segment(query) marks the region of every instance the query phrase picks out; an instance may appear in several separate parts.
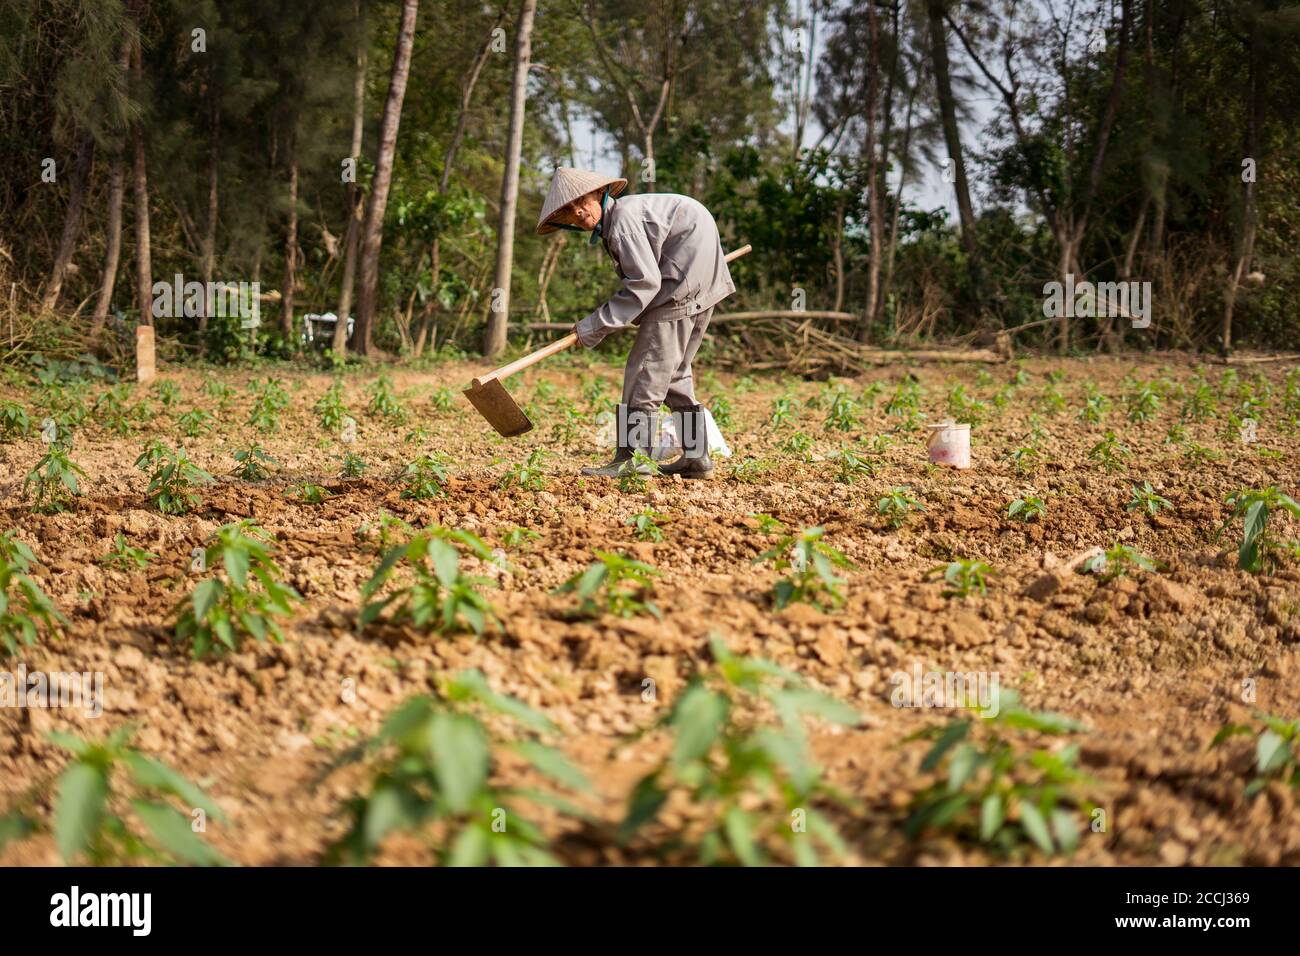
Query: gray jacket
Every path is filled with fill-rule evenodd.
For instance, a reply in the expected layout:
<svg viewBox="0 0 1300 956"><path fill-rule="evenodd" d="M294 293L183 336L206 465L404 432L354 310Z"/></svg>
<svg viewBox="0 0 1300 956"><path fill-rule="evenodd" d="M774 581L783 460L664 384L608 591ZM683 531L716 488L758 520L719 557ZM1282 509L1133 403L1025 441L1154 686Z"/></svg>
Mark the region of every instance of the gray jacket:
<svg viewBox="0 0 1300 956"><path fill-rule="evenodd" d="M663 319L676 319L694 316L710 308L735 291L713 217L705 206L688 196L658 193L626 196L611 202L604 212L602 232L606 247L616 263L625 286L608 301L578 323L576 331L583 346L594 347L609 333L629 325L646 313L658 311Z"/></svg>

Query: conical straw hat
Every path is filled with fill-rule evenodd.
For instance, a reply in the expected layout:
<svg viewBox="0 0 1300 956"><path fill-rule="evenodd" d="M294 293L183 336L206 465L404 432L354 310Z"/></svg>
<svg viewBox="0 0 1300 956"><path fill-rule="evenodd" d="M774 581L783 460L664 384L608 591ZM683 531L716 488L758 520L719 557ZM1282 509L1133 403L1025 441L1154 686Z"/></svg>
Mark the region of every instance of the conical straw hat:
<svg viewBox="0 0 1300 956"><path fill-rule="evenodd" d="M559 228L548 221L555 213L571 202L591 192L610 186L610 194L616 196L627 186L627 179L606 176L592 171L565 167L561 167L556 170L539 219L537 234L546 235Z"/></svg>

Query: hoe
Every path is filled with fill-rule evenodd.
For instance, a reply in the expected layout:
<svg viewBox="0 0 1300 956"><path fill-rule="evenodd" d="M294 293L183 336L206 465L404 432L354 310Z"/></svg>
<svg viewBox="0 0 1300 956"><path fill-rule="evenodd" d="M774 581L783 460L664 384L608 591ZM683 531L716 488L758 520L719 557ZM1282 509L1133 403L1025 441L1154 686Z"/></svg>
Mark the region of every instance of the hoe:
<svg viewBox="0 0 1300 956"><path fill-rule="evenodd" d="M464 393L471 403L502 436L513 437L524 434L533 428L533 424L504 386L502 380L550 356L570 348L577 342L576 333L570 333L562 338L514 361L474 379ZM729 262L752 251L752 246L747 244L725 256L725 261Z"/></svg>

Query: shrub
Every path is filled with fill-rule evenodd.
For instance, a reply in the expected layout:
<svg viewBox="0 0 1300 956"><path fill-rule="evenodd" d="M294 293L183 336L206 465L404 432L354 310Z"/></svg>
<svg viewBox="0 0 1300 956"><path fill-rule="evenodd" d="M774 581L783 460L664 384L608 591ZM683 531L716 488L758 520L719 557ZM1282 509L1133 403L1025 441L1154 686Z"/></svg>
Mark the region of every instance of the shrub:
<svg viewBox="0 0 1300 956"><path fill-rule="evenodd" d="M655 820L672 792L684 792L685 800L705 816L699 830L676 837L672 841L704 865L738 863L751 867L776 862L817 865L827 853L832 860L847 857L847 849L834 824L815 804L851 805L823 782L809 749L804 720L812 718L854 727L861 721L858 713L846 704L808 688L798 676L767 661L736 656L715 636L711 641L714 667L696 676L661 722L673 732L672 751L635 786L619 834L625 842ZM776 724L766 723L771 712L778 716Z"/></svg>

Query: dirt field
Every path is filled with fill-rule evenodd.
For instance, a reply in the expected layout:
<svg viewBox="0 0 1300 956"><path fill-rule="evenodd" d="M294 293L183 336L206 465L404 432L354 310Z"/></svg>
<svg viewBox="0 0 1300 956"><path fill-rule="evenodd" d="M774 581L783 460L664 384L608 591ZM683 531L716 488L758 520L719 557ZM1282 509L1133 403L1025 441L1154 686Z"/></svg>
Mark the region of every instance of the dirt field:
<svg viewBox="0 0 1300 956"><path fill-rule="evenodd" d="M861 803L857 812L835 811L854 863L957 865L998 862L1002 857L938 831L910 841L902 833L909 799L934 778L918 768L929 745L906 736L954 717L950 710L892 707L891 674L921 670L994 672L1029 705L1083 721L1081 764L1097 779L1109 826L1084 835L1072 861L1084 864L1300 865L1300 824L1293 790L1274 781L1254 800L1243 795L1254 769L1251 737L1207 749L1220 726L1260 713L1300 717L1300 574L1294 561L1268 576L1236 570L1240 521L1218 542L1227 494L1246 486L1300 492L1300 435L1280 429L1284 366L1258 366L1274 390L1252 443L1231 438L1220 417L1186 424L1182 441L1164 441L1183 404L1169 387L1192 388L1194 360L1164 355L1157 360L1027 361L1015 367L918 367L920 413L941 421L953 384L987 405L967 472L926 467L924 427L904 431L886 406L906 370L882 369L840 383L855 400L876 381L855 428L826 430L827 408L801 405L792 424L768 424L776 397L826 398L827 383L717 375L701 388L705 400L728 396L733 422L723 429L736 454L711 483L653 482L645 492L620 493L612 481L578 478L578 467L604 458L584 429L568 451L550 433L558 397L594 414L582 386L604 377L602 401L615 398L619 369L572 364L527 372L511 391L534 401L536 429L519 440L498 439L458 396L452 410L436 411L430 397L440 385L460 391L474 367L448 364L429 374L391 373L408 415L402 425L365 412L375 374L346 377L345 402L359 423L356 444L345 448L312 410L332 378L293 370L166 372L181 398L122 437L89 423L77 433L71 457L88 472L84 496L66 514L30 514L21 481L43 452L37 437L1 446L4 518L43 562L35 576L71 621L65 635L0 663L1 668L105 672L106 712L98 721L67 710L0 710L0 811L61 768L67 755L45 735L54 728L98 738L125 721L137 725L136 745L203 785L231 819L208 828L208 842L238 864L313 864L346 826L336 810L368 780L361 766L325 774L340 750L376 731L386 713L448 672L479 667L495 689L527 701L565 729L562 747L595 783L584 826L539 813L557 856L567 864L654 863L653 838L622 848L612 836L632 786L668 745L664 730L640 736L709 658L708 635L792 669L862 712L859 728L815 724L811 742L828 780ZM509 551L514 567L489 594L505 626L450 638L386 624L356 635L359 590L379 560L362 528L381 513L471 530L495 547L512 525L533 529L540 537ZM171 639L170 610L191 588L190 555L219 525L249 516L274 535L285 576L305 600L285 626L286 641L196 662ZM815 525L851 560L844 608L828 614L799 603L775 612L768 593L779 572L752 561L777 539L757 529L759 512L794 530ZM567 620L575 598L552 590L592 562L595 549L627 552L662 571L654 597L664 616ZM184 445L195 462L220 478L194 514L167 518L145 504L146 477L131 465L149 437ZM1119 541L1161 562L1162 570L1107 581L1059 569L1070 556ZM448 496L423 502L401 499L393 474L423 452L447 455ZM250 380L278 376L293 399L277 432L263 436L247 425ZM984 596L948 598L931 568L977 556L997 570ZM217 428L201 438L181 438L174 422L192 407L216 408L199 387L215 376L237 389ZM893 433L876 474L839 482L833 454L843 443ZM260 483L232 479L232 450L261 441L280 467ZM117 533L160 558L139 573L101 566ZM0 853L1 864L57 864L54 838L41 833ZM1167 382L1149 421L1128 421L1129 379ZM893 486L907 486L924 508L895 530L876 506ZM543 448L544 490L500 489L501 475ZM431 859L420 839L399 835L386 842L378 862L403 865ZM638 542L627 519L648 505L664 515L662 542ZM1132 452L1110 472L1088 453L1109 429ZM1151 517L1125 506L1144 480L1173 505ZM1046 515L1027 524L1007 519L1007 504L1030 494L1046 502ZM1089 382L1111 400L1098 424L1079 420ZM671 801L653 836L688 822L696 808ZM337 479L342 452L359 453L370 468L361 480ZM289 494L304 479L326 486L334 496L310 505ZM1038 464L1006 460L1037 426ZM799 430L811 437L810 462L779 447ZM37 418L36 390L3 389ZM1055 369L1062 403L1054 415L1048 374ZM1224 366L1205 365L1205 380L1217 389ZM37 795L36 813L49 815L52 795ZM645 678L655 680L657 700L642 700ZM1195 442L1219 457L1188 459Z"/></svg>

